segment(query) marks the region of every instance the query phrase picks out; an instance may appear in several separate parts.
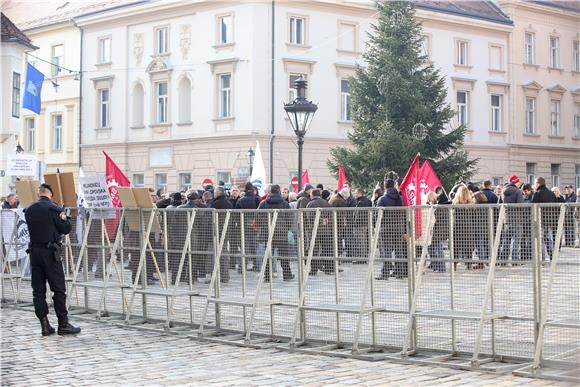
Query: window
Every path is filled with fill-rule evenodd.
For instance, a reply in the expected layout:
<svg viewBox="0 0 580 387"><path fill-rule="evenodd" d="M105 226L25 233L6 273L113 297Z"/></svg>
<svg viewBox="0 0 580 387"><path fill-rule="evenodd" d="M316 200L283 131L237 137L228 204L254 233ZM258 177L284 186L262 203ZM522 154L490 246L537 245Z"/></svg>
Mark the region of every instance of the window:
<svg viewBox="0 0 580 387"><path fill-rule="evenodd" d="M580 164L575 164L575 186L576 188L580 188Z"/></svg>
<svg viewBox="0 0 580 387"><path fill-rule="evenodd" d="M498 46L490 46L490 69L493 70L502 70L502 47Z"/></svg>
<svg viewBox="0 0 580 387"><path fill-rule="evenodd" d="M580 103L575 103L574 125L575 131L575 137L580 137Z"/></svg>
<svg viewBox="0 0 580 387"><path fill-rule="evenodd" d="M191 82L187 77L183 77L180 81L178 86L179 102L179 112L178 110L179 123L187 123L191 122Z"/></svg>
<svg viewBox="0 0 580 387"><path fill-rule="evenodd" d="M526 167L527 183L533 186L535 184L536 164L537 163L526 163Z"/></svg>
<svg viewBox="0 0 580 387"><path fill-rule="evenodd" d="M306 74L290 74L289 79L289 100L290 102L296 99L297 97L297 91L295 87L295 81L302 77L302 78L306 79Z"/></svg>
<svg viewBox="0 0 580 387"><path fill-rule="evenodd" d="M525 47L524 56L525 54L524 62L527 64L535 64L535 34L531 32L526 32L525 35Z"/></svg>
<svg viewBox="0 0 580 387"><path fill-rule="evenodd" d="M580 41L574 41L573 44L573 65L574 71L579 72L580 72Z"/></svg>
<svg viewBox="0 0 580 387"><path fill-rule="evenodd" d="M559 136L560 134L560 101L558 100L552 100L551 103L551 135L555 136Z"/></svg>
<svg viewBox="0 0 580 387"><path fill-rule="evenodd" d="M53 151L61 151L62 149L62 115L60 114L55 114L57 115L53 115L53 139L52 147Z"/></svg>
<svg viewBox="0 0 580 387"><path fill-rule="evenodd" d="M492 183L494 187L499 186L497 185L502 185L503 181L503 178L501 177L492 177Z"/></svg>
<svg viewBox="0 0 580 387"><path fill-rule="evenodd" d="M339 50L353 52L357 50L357 24L341 22L340 21L338 29L338 46Z"/></svg>
<svg viewBox="0 0 580 387"><path fill-rule="evenodd" d="M468 92L464 91L459 91L456 93L457 103L457 117L459 125L468 126Z"/></svg>
<svg viewBox="0 0 580 387"><path fill-rule="evenodd" d="M133 174L133 177L132 182L133 186L137 188L144 187L144 175L142 174Z"/></svg>
<svg viewBox="0 0 580 387"><path fill-rule="evenodd" d="M535 134L535 109L536 99L531 97L527 97L526 100L525 124L525 133L530 134Z"/></svg>
<svg viewBox="0 0 580 387"><path fill-rule="evenodd" d="M29 152L33 152L35 149L35 119L33 118L26 118L26 150Z"/></svg>
<svg viewBox="0 0 580 387"><path fill-rule="evenodd" d="M108 38L103 38L99 39L99 63L101 64L110 63L111 61L111 38L107 37Z"/></svg>
<svg viewBox="0 0 580 387"><path fill-rule="evenodd" d="M349 87L349 80L343 79L341 81L341 121L351 121L351 107Z"/></svg>
<svg viewBox="0 0 580 387"><path fill-rule="evenodd" d="M167 174L165 173L157 173L156 175L155 173L156 190L157 190L161 189L166 192L167 190Z"/></svg>
<svg viewBox="0 0 580 387"><path fill-rule="evenodd" d="M231 172L227 171L218 171L217 174L217 180L218 182L222 181L225 183L231 183Z"/></svg>
<svg viewBox="0 0 580 387"><path fill-rule="evenodd" d="M144 127L144 92L143 87L139 82L134 86L133 93L133 100L132 123L132 127Z"/></svg>
<svg viewBox="0 0 580 387"><path fill-rule="evenodd" d="M294 44L301 45L305 44L305 19L298 17L290 17L290 43Z"/></svg>
<svg viewBox="0 0 580 387"><path fill-rule="evenodd" d="M559 38L557 37L550 37L550 67L554 68L558 68L560 67L559 60Z"/></svg>
<svg viewBox="0 0 580 387"><path fill-rule="evenodd" d="M20 81L21 77L19 73L13 72L12 98L12 117L19 118L20 114Z"/></svg>
<svg viewBox="0 0 580 387"><path fill-rule="evenodd" d="M560 185L560 164L551 164L551 173L552 183L552 187L559 187Z"/></svg>
<svg viewBox="0 0 580 387"><path fill-rule="evenodd" d="M180 191L186 191L190 189L191 187L191 174L189 173L180 173L179 176L180 187Z"/></svg>
<svg viewBox="0 0 580 387"><path fill-rule="evenodd" d="M427 61L431 59L430 50L430 36L428 35L423 35L421 41L421 55L425 56Z"/></svg>
<svg viewBox="0 0 580 387"><path fill-rule="evenodd" d="M168 100L168 95L167 82L158 82L155 84L156 94L156 124L162 124L167 123L168 114L167 106Z"/></svg>
<svg viewBox="0 0 580 387"><path fill-rule="evenodd" d="M456 42L457 48L457 53L456 64L459 65L468 66L469 62L468 51L469 53L469 42L467 41L459 40Z"/></svg>
<svg viewBox="0 0 580 387"><path fill-rule="evenodd" d="M155 31L156 39L155 37L156 47L156 51L155 49L156 54L164 54L168 52L168 27L160 27L162 28L157 28Z"/></svg>
<svg viewBox="0 0 580 387"><path fill-rule="evenodd" d="M100 111L99 126L101 128L109 128L110 126L109 114L110 110L109 104L110 102L110 89L100 89L99 92L99 113Z"/></svg>
<svg viewBox="0 0 580 387"><path fill-rule="evenodd" d="M222 118L231 117L231 74L221 74L219 77L219 117Z"/></svg>
<svg viewBox="0 0 580 387"><path fill-rule="evenodd" d="M502 110L501 99L502 101L501 95L491 95L491 119L492 121L491 130L495 132L502 132Z"/></svg>
<svg viewBox="0 0 580 387"><path fill-rule="evenodd" d="M63 69L62 70L63 62L63 57L64 49L63 45L56 45L52 47L52 59L51 57L52 66L51 73L53 77L60 75Z"/></svg>
<svg viewBox="0 0 580 387"><path fill-rule="evenodd" d="M219 44L228 44L233 42L233 15L225 15L218 18L219 28Z"/></svg>

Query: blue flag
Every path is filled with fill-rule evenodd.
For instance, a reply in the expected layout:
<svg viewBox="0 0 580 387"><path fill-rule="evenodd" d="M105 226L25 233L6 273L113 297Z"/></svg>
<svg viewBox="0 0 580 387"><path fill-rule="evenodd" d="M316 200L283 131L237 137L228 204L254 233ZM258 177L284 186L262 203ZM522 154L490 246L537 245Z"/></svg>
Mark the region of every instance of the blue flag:
<svg viewBox="0 0 580 387"><path fill-rule="evenodd" d="M29 63L27 65L27 70L26 83L24 89L23 103L22 107L32 111L40 115L41 105L41 93L42 85L44 80L44 76L42 73Z"/></svg>

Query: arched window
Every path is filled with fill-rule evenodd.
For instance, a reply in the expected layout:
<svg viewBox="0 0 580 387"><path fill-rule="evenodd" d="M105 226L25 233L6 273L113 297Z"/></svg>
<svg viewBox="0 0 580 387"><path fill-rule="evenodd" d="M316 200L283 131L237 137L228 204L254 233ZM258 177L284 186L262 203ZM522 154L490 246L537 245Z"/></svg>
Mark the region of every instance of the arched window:
<svg viewBox="0 0 580 387"><path fill-rule="evenodd" d="M178 115L179 119L179 123L187 123L191 122L191 84L190 80L186 77L182 77L179 83L178 89L179 101L179 110Z"/></svg>
<svg viewBox="0 0 580 387"><path fill-rule="evenodd" d="M143 87L139 82L134 87L133 92L132 127L144 127L144 92Z"/></svg>

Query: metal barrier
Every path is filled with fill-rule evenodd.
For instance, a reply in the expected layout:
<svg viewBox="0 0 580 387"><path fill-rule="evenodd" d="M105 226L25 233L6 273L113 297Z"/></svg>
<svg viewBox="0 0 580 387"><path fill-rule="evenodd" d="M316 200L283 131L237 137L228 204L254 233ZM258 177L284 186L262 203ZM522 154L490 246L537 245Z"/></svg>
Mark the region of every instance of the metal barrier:
<svg viewBox="0 0 580 387"><path fill-rule="evenodd" d="M65 238L63 261L68 283L68 302L72 313L94 313L98 318L145 329L154 329L195 338L256 347L276 345L280 349L376 360L384 359L451 366L455 368L507 371L533 376L578 381L575 375L580 349L580 267L579 250L571 247L575 230L574 217L580 206L568 204L532 205L473 205L424 206L411 208L323 208L295 210L129 209L68 209L73 218L73 232ZM23 218L13 211L1 211L2 299L17 302L32 299L27 281L28 256L23 254L27 242L17 230Z"/></svg>

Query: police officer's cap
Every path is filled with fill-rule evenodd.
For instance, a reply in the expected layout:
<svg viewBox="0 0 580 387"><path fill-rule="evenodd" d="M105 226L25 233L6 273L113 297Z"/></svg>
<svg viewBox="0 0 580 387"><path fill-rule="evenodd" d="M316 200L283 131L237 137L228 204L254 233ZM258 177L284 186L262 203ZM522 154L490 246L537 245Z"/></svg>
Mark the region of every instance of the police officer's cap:
<svg viewBox="0 0 580 387"><path fill-rule="evenodd" d="M51 186L48 184L44 183L39 186L39 189L42 189L50 191L53 196L54 194L54 193Z"/></svg>

